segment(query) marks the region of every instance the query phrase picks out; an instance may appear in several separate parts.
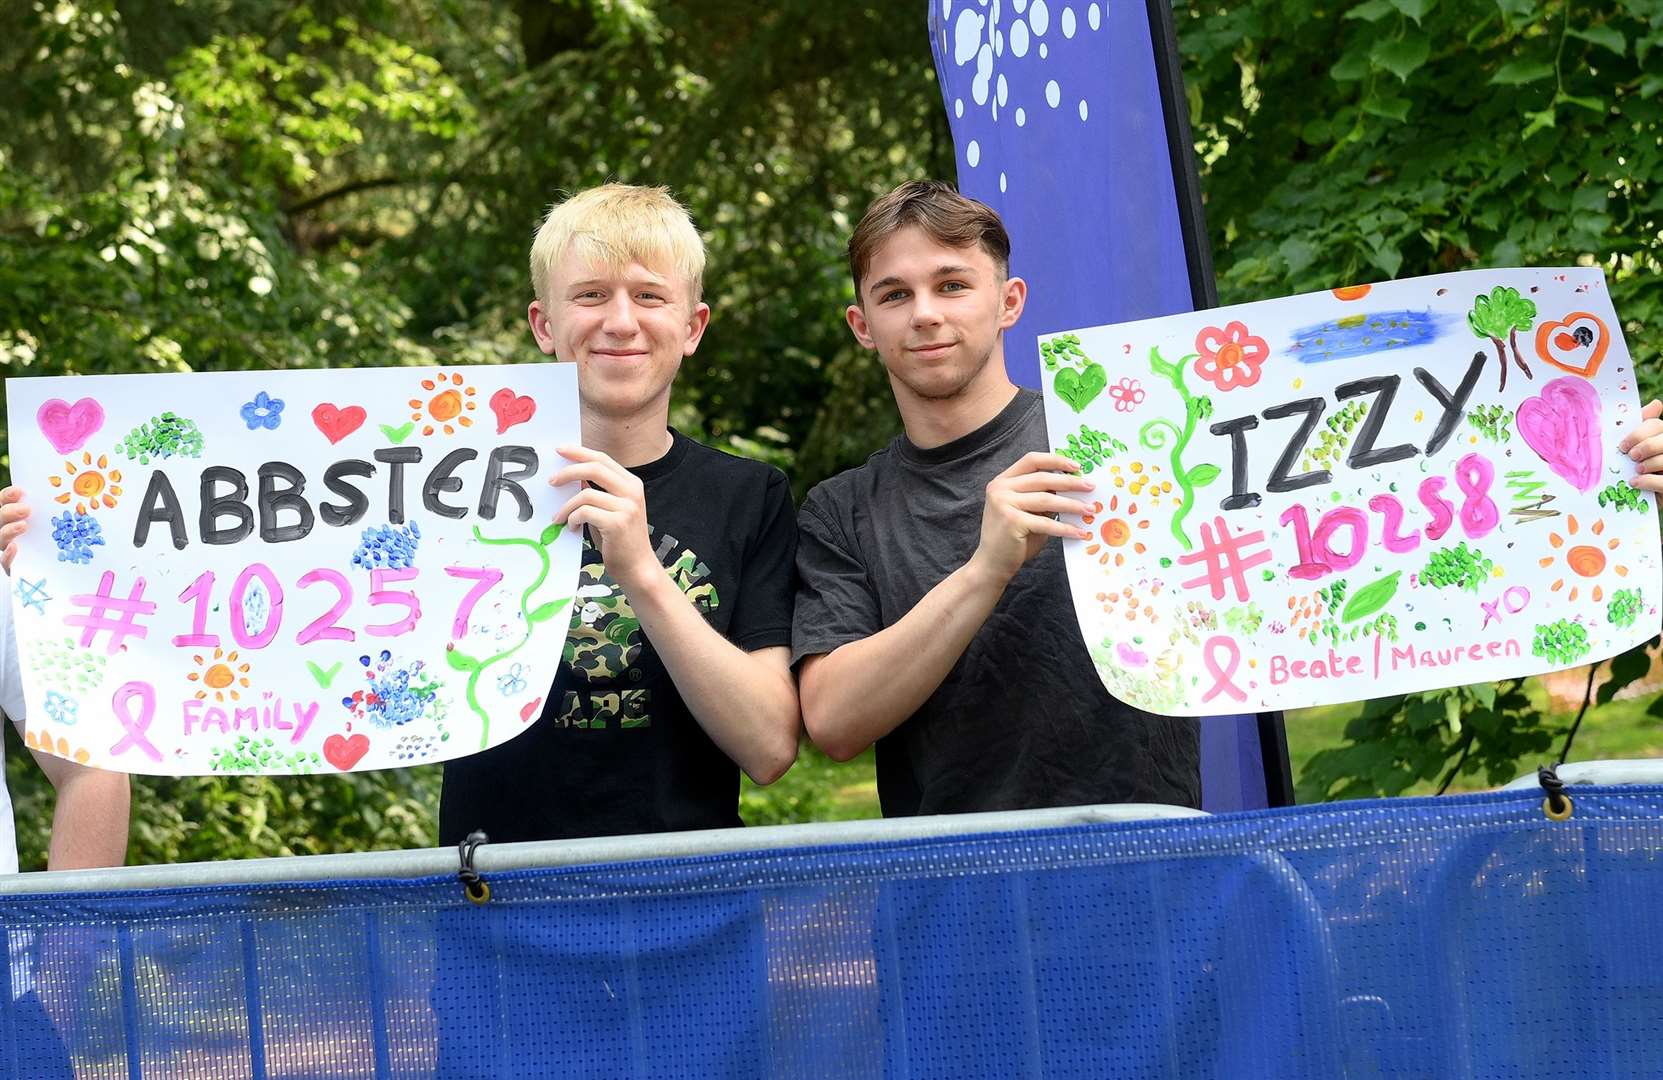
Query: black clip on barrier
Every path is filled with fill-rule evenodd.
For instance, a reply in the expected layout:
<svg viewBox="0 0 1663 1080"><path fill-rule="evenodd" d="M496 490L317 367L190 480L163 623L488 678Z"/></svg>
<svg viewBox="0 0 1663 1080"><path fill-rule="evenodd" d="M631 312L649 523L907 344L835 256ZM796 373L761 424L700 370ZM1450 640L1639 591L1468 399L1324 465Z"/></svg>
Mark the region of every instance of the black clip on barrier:
<svg viewBox="0 0 1663 1080"><path fill-rule="evenodd" d="M460 868L457 876L463 888L464 894L471 903L481 905L488 903L491 897L491 888L474 867L473 863L477 849L488 842L487 834L480 830L474 830L458 845Z"/></svg>
<svg viewBox="0 0 1663 1080"><path fill-rule="evenodd" d="M1542 806L1545 816L1551 820L1558 822L1570 819L1574 810L1573 800L1565 793L1566 786L1563 780L1558 777L1555 765L1541 765L1538 770L1538 781L1545 794Z"/></svg>

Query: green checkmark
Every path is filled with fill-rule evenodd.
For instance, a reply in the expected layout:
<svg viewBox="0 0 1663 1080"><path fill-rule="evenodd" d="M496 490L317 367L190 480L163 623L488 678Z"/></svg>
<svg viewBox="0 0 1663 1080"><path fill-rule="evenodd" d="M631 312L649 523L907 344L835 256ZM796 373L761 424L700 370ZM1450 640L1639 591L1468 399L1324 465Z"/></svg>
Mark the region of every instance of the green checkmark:
<svg viewBox="0 0 1663 1080"><path fill-rule="evenodd" d="M382 424L379 428L387 438L394 444L400 444L408 437L415 427L415 423L412 421L398 427Z"/></svg>
<svg viewBox="0 0 1663 1080"><path fill-rule="evenodd" d="M338 662L326 671L313 662L307 661L307 666L315 679L322 688L328 689L343 665L343 662Z"/></svg>

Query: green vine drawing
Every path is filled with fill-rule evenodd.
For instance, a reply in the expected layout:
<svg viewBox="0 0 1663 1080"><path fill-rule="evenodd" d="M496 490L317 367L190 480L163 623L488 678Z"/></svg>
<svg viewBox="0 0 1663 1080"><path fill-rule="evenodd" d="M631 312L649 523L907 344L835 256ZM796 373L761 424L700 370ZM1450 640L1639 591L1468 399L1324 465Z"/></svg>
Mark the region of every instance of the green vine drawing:
<svg viewBox="0 0 1663 1080"><path fill-rule="evenodd" d="M1210 398L1193 396L1184 383L1183 368L1198 355L1193 353L1174 364L1164 361L1157 348L1150 348L1150 366L1154 374L1166 379L1185 402L1185 422L1183 428L1164 418L1151 421L1140 428L1139 441L1147 450L1160 451L1172 443L1169 458L1174 478L1182 493L1181 505L1172 517L1171 532L1187 552L1193 549L1193 542L1182 527L1183 520L1194 507L1197 489L1215 481L1222 470L1214 464L1202 464L1186 470L1182 462L1182 455L1194 435L1197 423L1212 416L1213 406Z"/></svg>
<svg viewBox="0 0 1663 1080"><path fill-rule="evenodd" d="M480 749L489 747L490 716L477 699L477 687L481 678L490 667L509 658L530 642L536 625L556 616L569 603L570 597L548 602L533 610L530 606L531 597L547 578L551 568L549 548L561 534L563 526L551 523L536 541L524 538L486 538L476 524L473 529L474 538L481 543L492 546L513 546L529 548L536 554L541 563L539 573L522 592L520 599L520 611L524 619L524 636L513 646L483 660L464 654L453 645L447 648L447 660L451 668L467 674L466 697L470 708L480 718L482 725Z"/></svg>

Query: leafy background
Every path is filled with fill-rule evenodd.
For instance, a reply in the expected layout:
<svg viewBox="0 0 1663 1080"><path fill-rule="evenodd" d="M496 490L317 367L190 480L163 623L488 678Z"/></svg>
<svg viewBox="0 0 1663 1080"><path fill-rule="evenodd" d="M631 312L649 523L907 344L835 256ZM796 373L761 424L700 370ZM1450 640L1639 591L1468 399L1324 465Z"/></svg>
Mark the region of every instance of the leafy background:
<svg viewBox="0 0 1663 1080"><path fill-rule="evenodd" d="M20 0L0 7L0 359L11 375L534 360L524 329L527 247L542 210L562 193L608 179L671 184L689 204L708 239L714 324L679 383L674 422L690 433L786 467L798 491L862 458L899 428L881 369L853 346L838 314L848 298L841 247L865 203L904 178L952 175L952 150L930 61L922 3L788 0L451 0L273 5L255 0ZM1663 0L1383 0L1330 4L1314 0L1177 1L1175 13L1223 302L1476 266L1577 263L1604 267L1647 392L1660 386L1656 327L1663 312ZM1575 715L1535 682L1445 691L1290 718L1302 799L1344 797L1495 783L1561 745ZM351 778L137 780L132 859L147 862L399 847L432 843L438 775L421 769ZM743 797L752 822L872 814L871 759L837 767L810 752L784 783ZM1593 703L1579 748L1658 754L1658 726L1643 698ZM26 865L40 865L50 794L13 739L8 760ZM1604 695L1647 675L1644 656L1623 657Z"/></svg>

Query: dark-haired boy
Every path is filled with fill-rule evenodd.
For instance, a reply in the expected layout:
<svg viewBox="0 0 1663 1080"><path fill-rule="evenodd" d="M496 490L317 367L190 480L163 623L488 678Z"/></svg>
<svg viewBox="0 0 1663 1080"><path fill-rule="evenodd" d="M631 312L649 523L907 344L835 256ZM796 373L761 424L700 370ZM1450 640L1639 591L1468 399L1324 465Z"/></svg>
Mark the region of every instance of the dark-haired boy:
<svg viewBox="0 0 1663 1080"><path fill-rule="evenodd" d="M1027 285L1008 274L1009 238L996 213L939 182L911 182L872 203L850 240L849 259L857 299L845 316L859 343L877 352L887 371L906 432L863 464L813 488L799 513L798 590L793 636L805 723L814 742L836 759L848 759L876 742L880 801L886 816L1118 802L1200 805L1196 722L1152 716L1111 698L1098 680L1076 621L1057 537L1085 538L1071 494L1092 489L1073 462L1049 452L1041 396L1009 381L1003 351L1004 332L1021 316Z"/></svg>

